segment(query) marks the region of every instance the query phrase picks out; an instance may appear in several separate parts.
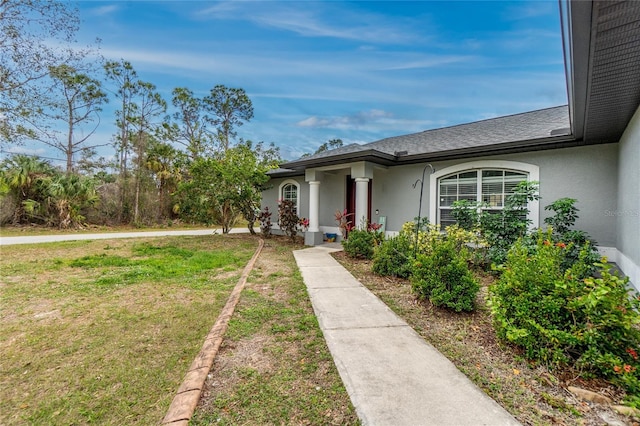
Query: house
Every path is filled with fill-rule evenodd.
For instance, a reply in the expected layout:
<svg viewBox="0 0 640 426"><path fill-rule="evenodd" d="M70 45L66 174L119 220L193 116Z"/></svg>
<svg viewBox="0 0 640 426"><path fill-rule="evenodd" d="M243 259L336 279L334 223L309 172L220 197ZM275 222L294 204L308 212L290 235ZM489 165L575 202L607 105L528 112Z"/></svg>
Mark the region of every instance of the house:
<svg viewBox="0 0 640 426"><path fill-rule="evenodd" d="M530 204L530 218L535 226L540 225L549 213L543 207L561 197L577 198L580 217L576 225L597 241L600 251L617 264L636 286L640 284L640 2L600 1L594 2L561 0L560 5L568 91L568 105L389 138L362 145L353 144L286 163L271 173L271 188L263 192L263 205L277 213L277 199L289 199L295 201L300 217L309 217L310 225L305 237L305 244L314 245L322 242L323 232L339 233L334 217L335 210L346 209L354 214L356 225L363 219L384 223L387 234L399 231L403 223L414 219L419 212L433 223L451 224L451 203L458 199L482 200L488 203L491 209L500 209L510 188L521 179L538 180L541 201Z"/></svg>

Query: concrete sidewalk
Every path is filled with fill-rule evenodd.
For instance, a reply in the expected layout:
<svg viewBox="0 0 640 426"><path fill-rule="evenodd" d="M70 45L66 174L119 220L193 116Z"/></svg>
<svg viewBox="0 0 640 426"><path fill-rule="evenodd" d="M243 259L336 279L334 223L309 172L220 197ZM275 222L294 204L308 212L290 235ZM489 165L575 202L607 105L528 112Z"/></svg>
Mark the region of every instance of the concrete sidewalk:
<svg viewBox="0 0 640 426"><path fill-rule="evenodd" d="M321 246L295 251L294 255L308 290L317 318L342 379L363 425L457 425L515 425L520 424L499 405L485 394L432 346L424 341L417 333L330 256L330 252L340 250L335 246Z"/></svg>
<svg viewBox="0 0 640 426"><path fill-rule="evenodd" d="M133 232L120 232L89 234L68 234L48 235L28 236L6 237L0 236L0 246L23 244L32 244L67 241L107 239L151 237L174 236L191 236L204 235L223 234L220 229L208 228L210 229L188 230L145 231ZM233 228L229 231L232 234L249 232L247 228Z"/></svg>

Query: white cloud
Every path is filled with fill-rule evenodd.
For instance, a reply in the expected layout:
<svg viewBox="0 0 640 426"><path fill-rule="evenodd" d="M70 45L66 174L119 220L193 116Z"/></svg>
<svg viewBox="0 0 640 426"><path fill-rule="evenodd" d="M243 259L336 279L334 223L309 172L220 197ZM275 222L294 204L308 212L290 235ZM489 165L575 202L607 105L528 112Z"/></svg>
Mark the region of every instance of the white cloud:
<svg viewBox="0 0 640 426"><path fill-rule="evenodd" d="M297 122L295 126L307 128L320 128L335 129L343 131L351 130L366 131L387 131L395 129L404 132L409 132L421 130L438 123L427 120L418 120L397 118L391 113L383 110L373 109L374 110L362 111L349 115L324 117L312 116Z"/></svg>
<svg viewBox="0 0 640 426"><path fill-rule="evenodd" d="M423 37L411 31L414 26L410 20L394 21L383 15L348 7L343 4L335 2L304 2L304 8L292 6L287 2L220 2L213 6L197 12L196 17L201 19L206 16L213 19L242 20L249 21L261 26L291 32L306 37L320 37L387 44L415 42Z"/></svg>
<svg viewBox="0 0 640 426"><path fill-rule="evenodd" d="M115 4L110 4L112 5L108 5L100 6L89 10L92 15L99 16L104 16L112 14L120 9L120 6Z"/></svg>
<svg viewBox="0 0 640 426"><path fill-rule="evenodd" d="M13 154L23 154L36 156L40 156L46 153L46 149L42 148L30 148L23 146L11 146L3 151Z"/></svg>

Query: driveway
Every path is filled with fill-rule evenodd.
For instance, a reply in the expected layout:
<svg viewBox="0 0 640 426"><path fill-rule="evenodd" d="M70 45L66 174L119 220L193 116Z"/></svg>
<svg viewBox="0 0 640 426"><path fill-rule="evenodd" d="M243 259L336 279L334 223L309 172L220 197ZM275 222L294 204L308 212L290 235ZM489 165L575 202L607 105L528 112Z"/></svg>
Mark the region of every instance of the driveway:
<svg viewBox="0 0 640 426"><path fill-rule="evenodd" d="M223 233L220 229L200 229L198 230L150 231L109 233L91 234L72 234L50 235L7 237L0 236L0 246L23 244L32 244L64 241L105 239L126 238L153 237L174 236L214 235ZM229 232L233 234L240 233L248 233L248 228L234 228Z"/></svg>

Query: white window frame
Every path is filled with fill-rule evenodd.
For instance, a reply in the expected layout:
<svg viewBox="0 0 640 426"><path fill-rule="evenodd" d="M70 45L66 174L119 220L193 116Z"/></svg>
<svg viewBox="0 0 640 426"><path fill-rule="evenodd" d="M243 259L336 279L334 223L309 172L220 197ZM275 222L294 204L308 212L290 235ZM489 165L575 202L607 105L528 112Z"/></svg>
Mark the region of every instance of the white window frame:
<svg viewBox="0 0 640 426"><path fill-rule="evenodd" d="M528 175L528 181L535 181L539 182L539 167L535 165L520 162L501 160L480 160L454 165L437 171L430 176L429 213L429 219L430 223L439 223L438 214L438 210L439 182L440 178L457 173L474 171L486 169L503 170L525 173ZM531 222L531 227L535 228L539 227L539 200L529 201L528 207L529 211L528 218Z"/></svg>
<svg viewBox="0 0 640 426"><path fill-rule="evenodd" d="M292 185L296 187L296 214L299 214L300 210L300 194L301 196L300 188L300 184L296 181L292 179L285 179L279 186L278 194L279 200L284 200L284 197L283 190L286 186L291 184Z"/></svg>

